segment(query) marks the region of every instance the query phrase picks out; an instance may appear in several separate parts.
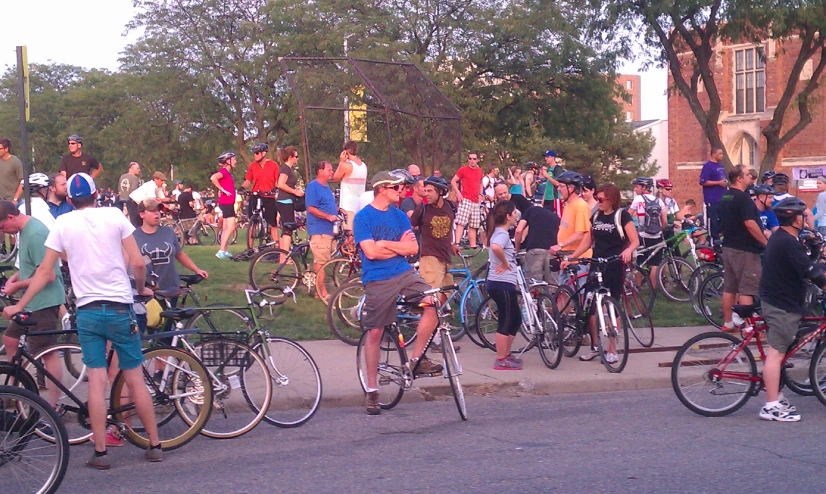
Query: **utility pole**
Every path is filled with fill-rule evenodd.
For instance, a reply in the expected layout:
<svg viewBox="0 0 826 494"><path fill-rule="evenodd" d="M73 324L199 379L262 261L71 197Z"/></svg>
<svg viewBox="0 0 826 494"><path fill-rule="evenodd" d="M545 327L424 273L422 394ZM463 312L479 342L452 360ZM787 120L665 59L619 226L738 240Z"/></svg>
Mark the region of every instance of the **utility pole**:
<svg viewBox="0 0 826 494"><path fill-rule="evenodd" d="M29 90L27 55L27 51L25 46L17 46L18 84L19 117L21 132L21 159L23 166L23 189L26 212L31 216L31 201L28 178L32 169L29 157L29 152L27 123L30 117L29 104Z"/></svg>

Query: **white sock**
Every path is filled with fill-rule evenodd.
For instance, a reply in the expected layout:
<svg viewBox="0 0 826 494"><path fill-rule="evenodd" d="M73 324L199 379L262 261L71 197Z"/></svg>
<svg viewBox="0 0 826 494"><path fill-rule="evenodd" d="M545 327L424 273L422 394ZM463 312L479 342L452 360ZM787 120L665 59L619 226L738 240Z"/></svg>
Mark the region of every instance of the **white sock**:
<svg viewBox="0 0 826 494"><path fill-rule="evenodd" d="M779 406L779 401L774 401L772 402L766 402L765 408L769 408L776 406Z"/></svg>
<svg viewBox="0 0 826 494"><path fill-rule="evenodd" d="M377 392L379 391L378 389L368 388L366 390L367 393L373 392Z"/></svg>
<svg viewBox="0 0 826 494"><path fill-rule="evenodd" d="M728 328L729 329L733 329L735 326L733 322L731 321L729 321L724 323L724 327Z"/></svg>

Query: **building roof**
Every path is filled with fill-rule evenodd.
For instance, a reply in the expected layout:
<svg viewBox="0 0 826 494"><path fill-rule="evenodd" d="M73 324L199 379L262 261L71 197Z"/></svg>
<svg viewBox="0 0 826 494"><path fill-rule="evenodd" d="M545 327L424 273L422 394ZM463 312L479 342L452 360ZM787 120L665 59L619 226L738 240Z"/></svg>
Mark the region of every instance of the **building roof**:
<svg viewBox="0 0 826 494"><path fill-rule="evenodd" d="M633 130L637 130L659 121L658 119L651 119L653 120L648 120L634 121L630 122L630 124Z"/></svg>

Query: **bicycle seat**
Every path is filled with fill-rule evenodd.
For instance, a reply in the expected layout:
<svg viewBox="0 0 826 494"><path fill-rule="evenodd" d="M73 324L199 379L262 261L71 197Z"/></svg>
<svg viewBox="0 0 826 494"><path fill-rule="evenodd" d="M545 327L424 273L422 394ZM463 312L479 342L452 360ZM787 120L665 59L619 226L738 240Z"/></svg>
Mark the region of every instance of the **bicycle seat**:
<svg viewBox="0 0 826 494"><path fill-rule="evenodd" d="M752 317L755 313L759 313L760 309L760 303L754 303L749 305L742 305L738 304L733 306L732 310L742 318Z"/></svg>
<svg viewBox="0 0 826 494"><path fill-rule="evenodd" d="M187 288L182 288L173 289L165 290L157 290L154 292L156 297L161 297L165 299L169 299L176 298L188 292Z"/></svg>
<svg viewBox="0 0 826 494"><path fill-rule="evenodd" d="M162 311L159 315L164 318L168 318L176 321L187 320L191 318L197 314L197 310L193 308L188 308L184 309L174 309Z"/></svg>
<svg viewBox="0 0 826 494"><path fill-rule="evenodd" d="M204 280L200 275L194 274L184 274L179 276L181 280L188 288L188 286L197 284Z"/></svg>
<svg viewBox="0 0 826 494"><path fill-rule="evenodd" d="M298 223L294 222L286 222L282 225L285 232L292 232L296 230L300 227Z"/></svg>

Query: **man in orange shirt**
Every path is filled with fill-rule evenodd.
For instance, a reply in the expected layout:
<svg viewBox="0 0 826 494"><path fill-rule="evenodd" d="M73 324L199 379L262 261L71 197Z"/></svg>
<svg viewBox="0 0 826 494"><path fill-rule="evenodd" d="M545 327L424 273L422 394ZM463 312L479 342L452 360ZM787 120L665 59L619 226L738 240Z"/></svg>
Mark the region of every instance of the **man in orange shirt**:
<svg viewBox="0 0 826 494"><path fill-rule="evenodd" d="M241 187L245 189L252 183L251 193L258 193L257 198L251 195L248 202L248 217L252 216L254 210L259 206L256 202L260 201L263 216L270 228L270 233L273 239L278 239L274 190L280 173L279 166L276 162L267 158L268 145L264 143L258 143L253 146L254 161L250 164ZM247 228L247 247L251 250L253 241L253 228Z"/></svg>
<svg viewBox="0 0 826 494"><path fill-rule="evenodd" d="M583 176L577 172L565 171L556 178L559 183L559 189L564 205L558 236L558 244L551 247L551 253L555 254L561 251L575 251L583 241L588 241L585 234L591 230L590 213L590 207L580 196L583 183ZM587 273L588 266L580 264L577 273L578 277L577 281L580 286L584 283L585 277L580 275ZM560 285L569 283L568 275L562 272L559 279ZM593 251L589 248L581 257L591 257Z"/></svg>

